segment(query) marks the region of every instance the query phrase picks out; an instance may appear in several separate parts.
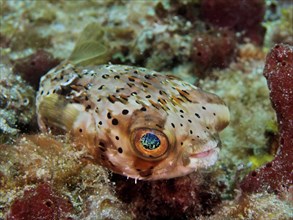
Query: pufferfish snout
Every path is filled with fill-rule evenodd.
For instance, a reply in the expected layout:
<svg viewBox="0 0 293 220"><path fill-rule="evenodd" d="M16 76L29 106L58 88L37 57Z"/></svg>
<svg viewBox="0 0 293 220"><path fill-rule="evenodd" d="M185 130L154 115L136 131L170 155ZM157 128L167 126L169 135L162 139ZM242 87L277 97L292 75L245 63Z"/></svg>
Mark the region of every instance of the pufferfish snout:
<svg viewBox="0 0 293 220"><path fill-rule="evenodd" d="M37 98L38 123L42 131L55 130L69 132L75 140L84 146L95 161L116 173L137 179L153 180L160 179L166 179L185 175L198 169L210 166L216 162L219 151L220 142L218 133L229 124L229 110L222 100L216 95L205 92L200 89L173 76L160 74L147 69L120 65L104 65L88 67L80 67L67 62L48 72L41 80Z"/></svg>

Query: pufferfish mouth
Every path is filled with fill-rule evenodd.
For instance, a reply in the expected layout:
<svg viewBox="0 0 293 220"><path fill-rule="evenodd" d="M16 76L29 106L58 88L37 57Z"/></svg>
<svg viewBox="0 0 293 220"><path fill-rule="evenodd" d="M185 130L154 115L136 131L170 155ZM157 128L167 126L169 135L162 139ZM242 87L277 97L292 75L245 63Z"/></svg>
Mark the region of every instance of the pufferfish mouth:
<svg viewBox="0 0 293 220"><path fill-rule="evenodd" d="M208 157L215 153L216 149L217 148L213 148L202 152L196 153L190 155L191 158L203 158Z"/></svg>

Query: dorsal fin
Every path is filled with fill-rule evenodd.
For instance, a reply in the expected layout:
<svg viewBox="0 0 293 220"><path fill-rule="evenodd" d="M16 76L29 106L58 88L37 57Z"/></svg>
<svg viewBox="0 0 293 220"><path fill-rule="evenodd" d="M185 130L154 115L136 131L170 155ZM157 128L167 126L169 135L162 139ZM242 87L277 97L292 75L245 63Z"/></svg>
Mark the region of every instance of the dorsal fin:
<svg viewBox="0 0 293 220"><path fill-rule="evenodd" d="M104 41L105 29L98 24L94 23L90 23L92 24L87 25L81 33L79 38L77 42L76 43L75 47L71 54L69 58L69 61L75 64L88 65L100 64L107 63L109 60L109 48L108 44Z"/></svg>

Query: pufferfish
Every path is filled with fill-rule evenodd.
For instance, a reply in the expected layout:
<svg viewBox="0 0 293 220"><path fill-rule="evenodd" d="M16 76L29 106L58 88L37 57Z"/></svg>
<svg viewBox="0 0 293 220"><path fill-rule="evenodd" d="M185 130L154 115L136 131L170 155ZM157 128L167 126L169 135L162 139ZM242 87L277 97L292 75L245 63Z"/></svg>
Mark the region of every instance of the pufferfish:
<svg viewBox="0 0 293 220"><path fill-rule="evenodd" d="M113 65L81 66L69 61L66 61L50 71L41 78L39 90L37 96L37 110L39 127L43 131L63 131L71 134L75 141L82 145L97 164L101 165L116 173L136 179L148 180L167 179L186 175L201 168L209 167L216 162L220 147L220 141L218 133L224 129L229 123L229 110L223 101L216 95L207 92L174 76L166 75L144 68L122 65Z"/></svg>

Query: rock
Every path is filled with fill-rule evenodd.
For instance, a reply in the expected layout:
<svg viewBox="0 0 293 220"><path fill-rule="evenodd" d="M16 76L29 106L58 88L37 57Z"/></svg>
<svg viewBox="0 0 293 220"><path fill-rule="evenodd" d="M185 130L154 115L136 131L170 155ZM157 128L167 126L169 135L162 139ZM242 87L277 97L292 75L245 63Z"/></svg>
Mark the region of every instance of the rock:
<svg viewBox="0 0 293 220"><path fill-rule="evenodd" d="M273 161L268 163L263 167L258 170L252 171L240 184L241 189L245 192L258 192L265 190L278 193L279 191L289 190L290 184L292 187L293 179L293 172L292 174L293 166L293 156L292 152L293 146L293 73L293 47L288 45L278 44L271 50L266 59L266 63L263 74L267 78L268 86L270 90L270 96L273 107L276 111L280 136L278 151Z"/></svg>
<svg viewBox="0 0 293 220"><path fill-rule="evenodd" d="M6 220L27 219L32 219L53 220L58 219L67 220L74 219L70 217L70 213L73 211L71 203L66 199L60 196L54 191L50 185L46 183L41 183L36 188L30 189L25 191L23 197L15 200L12 205L10 209L9 213Z"/></svg>
<svg viewBox="0 0 293 220"><path fill-rule="evenodd" d="M240 32L242 36L242 39L246 37L256 44L262 44L264 39L265 29L260 25L263 20L265 12L265 0L202 0L201 3L201 7L200 11L201 17L206 22L219 27L225 27L236 32Z"/></svg>

